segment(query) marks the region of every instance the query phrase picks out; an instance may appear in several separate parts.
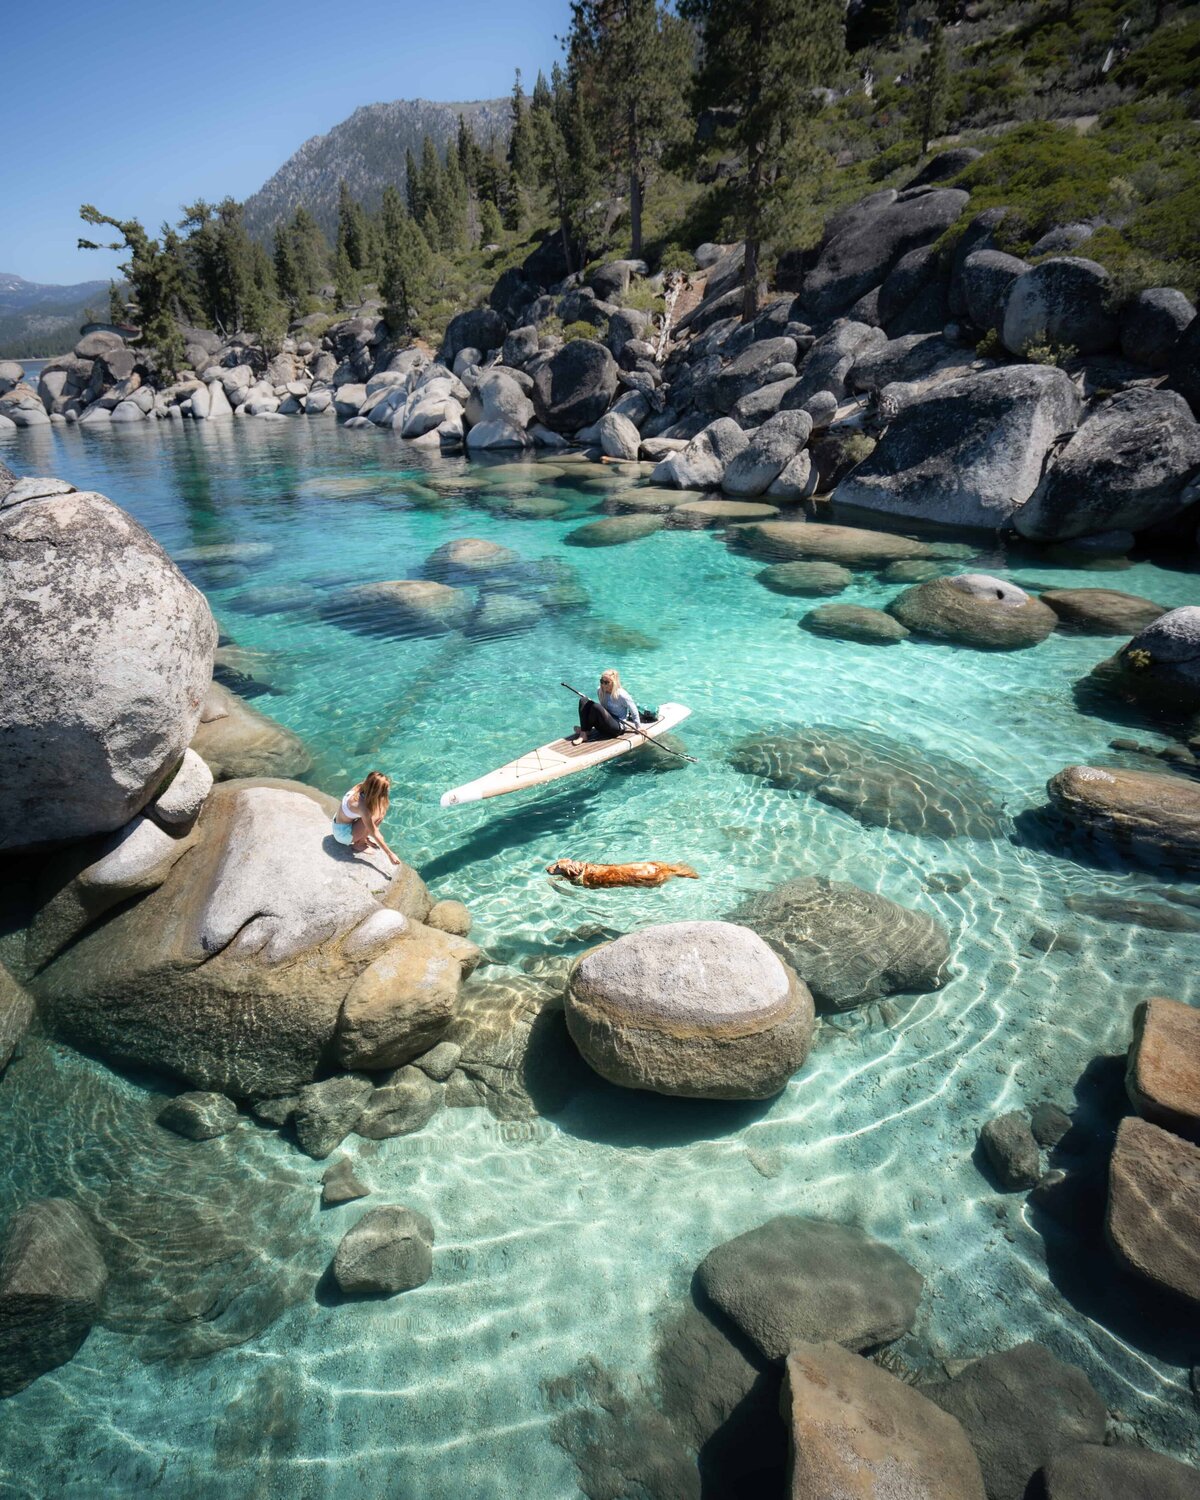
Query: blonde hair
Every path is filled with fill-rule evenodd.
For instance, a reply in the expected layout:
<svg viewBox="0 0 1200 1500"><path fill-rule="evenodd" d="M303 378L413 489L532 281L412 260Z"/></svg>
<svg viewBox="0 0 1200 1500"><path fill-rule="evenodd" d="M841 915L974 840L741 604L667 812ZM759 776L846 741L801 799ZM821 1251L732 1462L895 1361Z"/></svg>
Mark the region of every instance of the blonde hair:
<svg viewBox="0 0 1200 1500"><path fill-rule="evenodd" d="M372 770L358 786L360 804L370 816L377 824L386 814L390 799L390 778L382 773Z"/></svg>
<svg viewBox="0 0 1200 1500"><path fill-rule="evenodd" d="M600 676L601 684L607 680L611 682L613 689L619 689L621 685L619 673L616 669L605 669Z"/></svg>

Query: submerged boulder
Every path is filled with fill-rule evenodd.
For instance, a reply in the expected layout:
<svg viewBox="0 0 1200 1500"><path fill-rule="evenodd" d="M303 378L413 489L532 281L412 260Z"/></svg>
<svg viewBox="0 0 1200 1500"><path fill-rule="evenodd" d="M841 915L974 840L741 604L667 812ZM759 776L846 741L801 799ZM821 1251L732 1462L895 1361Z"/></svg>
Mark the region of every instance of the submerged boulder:
<svg viewBox="0 0 1200 1500"><path fill-rule="evenodd" d="M784 1214L715 1247L698 1266L697 1278L707 1294L769 1360L782 1361L797 1342L830 1340L850 1350L863 1350L898 1338L913 1326L923 1287L922 1276L896 1252L856 1226Z"/></svg>
<svg viewBox="0 0 1200 1500"><path fill-rule="evenodd" d="M745 928L722 922L686 922L642 929L585 953L572 968L566 1004L567 1026L585 1060L604 1077L622 1086L687 1097L723 1099L768 1098L779 1092L804 1062L813 1041L814 1015L811 993L757 935Z"/></svg>
<svg viewBox="0 0 1200 1500"><path fill-rule="evenodd" d="M989 1164L1006 1191L1023 1191L1035 1186L1041 1174L1038 1144L1033 1134L1029 1118L1021 1111L1011 1111L987 1120L980 1133L980 1145Z"/></svg>
<svg viewBox="0 0 1200 1500"><path fill-rule="evenodd" d="M1038 644L1054 632L1058 620L1053 610L1011 583L983 574L965 574L933 579L907 589L889 605L890 612L913 633L985 650L1021 650Z"/></svg>
<svg viewBox="0 0 1200 1500"><path fill-rule="evenodd" d="M1128 1116L1120 1124L1110 1166L1106 1234L1117 1259L1127 1269L1188 1304L1193 1311L1200 1306L1200 1148L1136 1116Z"/></svg>
<svg viewBox="0 0 1200 1500"><path fill-rule="evenodd" d="M393 580L354 585L338 590L321 609L323 617L347 628L370 634L394 635L399 637L441 634L462 627L471 612L472 598L461 589L440 582L424 580Z"/></svg>
<svg viewBox="0 0 1200 1500"><path fill-rule="evenodd" d="M738 542L755 555L784 560L820 559L850 568L868 568L898 559L925 558L935 555L933 546L911 538L859 528L812 522L779 521L750 524L738 533Z"/></svg>
<svg viewBox="0 0 1200 1500"><path fill-rule="evenodd" d="M1167 612L1164 607L1141 597L1110 589L1086 588L1043 590L1039 596L1041 601L1054 611L1062 628L1093 635L1133 635Z"/></svg>
<svg viewBox="0 0 1200 1500"><path fill-rule="evenodd" d="M33 1019L34 1007L32 996L12 977L4 966L0 964L0 1076L3 1073Z"/></svg>
<svg viewBox="0 0 1200 1500"><path fill-rule="evenodd" d="M984 370L939 383L904 404L873 451L838 484L833 500L856 508L966 528L1001 529L1017 514L1039 485L1046 456L1059 435L1076 427L1081 400L1069 377L1060 369L1031 365L1018 365Z"/></svg>
<svg viewBox="0 0 1200 1500"><path fill-rule="evenodd" d="M238 1111L233 1101L218 1093L198 1091L180 1093L165 1105L156 1116L157 1123L188 1139L199 1141L212 1139L228 1133L238 1124Z"/></svg>
<svg viewBox="0 0 1200 1500"><path fill-rule="evenodd" d="M663 529L665 522L663 514L656 512L640 514L636 513L607 517L587 523L569 532L564 539L568 545L590 548L617 545L641 539Z"/></svg>
<svg viewBox="0 0 1200 1500"><path fill-rule="evenodd" d="M254 776L302 777L312 769L312 757L300 737L215 681L207 688L201 712L201 721L192 740L190 749L208 769L210 777L220 781Z"/></svg>
<svg viewBox="0 0 1200 1500"><path fill-rule="evenodd" d="M1189 869L1200 869L1200 784L1182 777L1150 771L1072 765L1054 776L1046 786L1051 807L1079 833L1122 851Z"/></svg>
<svg viewBox="0 0 1200 1500"><path fill-rule="evenodd" d="M369 1209L346 1234L339 1245L332 1266L332 1273L341 1291L349 1295L380 1294L393 1295L423 1285L432 1275L433 1228L426 1216L398 1204Z"/></svg>
<svg viewBox="0 0 1200 1500"><path fill-rule="evenodd" d="M1013 520L1019 534L1034 540L1059 540L1118 530L1137 532L1175 517L1195 496L1187 486L1200 472L1200 428L1183 399L1174 392L1137 386L1114 395L1085 420L1053 460L1028 502L1018 509Z"/></svg>
<svg viewBox="0 0 1200 1500"><path fill-rule="evenodd" d="M747 737L736 745L730 759L736 770L761 777L782 790L804 790L869 826L882 826L922 836L992 838L1001 830L1001 813L985 786L972 771L938 752L922 752L870 731L851 731L823 724L799 729L768 730Z"/></svg>
<svg viewBox="0 0 1200 1500"><path fill-rule="evenodd" d="M1156 997L1140 1004L1135 1012L1132 1043L1127 1057L1126 1090L1135 1109L1145 1118L1200 1145L1200 1009L1163 997Z"/></svg>
<svg viewBox="0 0 1200 1500"><path fill-rule="evenodd" d="M440 546L426 559L425 570L432 579L459 584L481 582L510 571L521 562L519 555L511 549L495 542L471 537L454 538Z"/></svg>
<svg viewBox="0 0 1200 1500"><path fill-rule="evenodd" d="M1200 710L1200 606L1185 606L1164 613L1143 628L1112 658L1093 669L1093 675L1105 686L1150 708L1160 708L1175 718Z"/></svg>
<svg viewBox="0 0 1200 1500"><path fill-rule="evenodd" d="M100 1314L109 1273L90 1224L77 1206L62 1198L45 1198L30 1202L11 1219L0 1252L0 1399L11 1396L48 1371L67 1363L77 1353Z"/></svg>
<svg viewBox="0 0 1200 1500"><path fill-rule="evenodd" d="M791 1436L791 1500L830 1500L834 1496L861 1500L985 1500L985 1489L978 1461L961 1426L912 1387L874 1363L833 1344L800 1343L788 1354L783 1412Z"/></svg>
<svg viewBox="0 0 1200 1500"><path fill-rule="evenodd" d="M950 954L949 934L940 922L854 885L820 876L795 879L748 900L733 913L731 918L755 930L806 982L819 1009L844 1011L890 994L930 991L942 986Z"/></svg>
<svg viewBox="0 0 1200 1500"><path fill-rule="evenodd" d="M866 606L845 604L832 604L818 607L805 614L800 621L801 628L814 635L864 644L895 645L909 638L910 632L900 621L883 611Z"/></svg>
<svg viewBox="0 0 1200 1500"><path fill-rule="evenodd" d="M762 569L756 576L759 582L771 591L789 596L812 597L839 593L852 584L853 576L849 570L835 563L822 561L795 561L774 564Z"/></svg>
<svg viewBox="0 0 1200 1500"><path fill-rule="evenodd" d="M0 510L0 755L6 772L0 782L0 849L5 852L81 838L121 827L147 803L180 760L200 720L201 704L211 676L217 630L206 602L146 531L104 496L64 488L61 481L22 481L11 488Z"/></svg>
<svg viewBox="0 0 1200 1500"><path fill-rule="evenodd" d="M52 896L38 911L25 940L30 987L48 1025L64 1038L115 1061L160 1069L201 1088L253 1100L291 1094L336 1057L346 1067L391 1068L428 1049L451 1022L458 979L479 957L472 944L421 925L432 904L418 876L403 865L394 871L377 851L356 854L334 842L329 830L336 800L295 783L231 782L215 786L192 830L182 838L161 834L165 847L150 841L143 858L126 858L121 847L96 862L94 849L48 875Z"/></svg>
<svg viewBox="0 0 1200 1500"><path fill-rule="evenodd" d="M1082 1371L1057 1359L1050 1351L1037 1343L1027 1342L1005 1351L976 1360L951 1380L923 1387L924 1395L961 1424L979 1460L989 1500L1024 1500L1032 1477L1060 1451L1076 1443L1103 1443L1106 1429L1107 1407Z"/></svg>
<svg viewBox="0 0 1200 1500"><path fill-rule="evenodd" d="M1044 1500L1193 1500L1200 1491L1200 1470L1140 1447L1102 1446L1095 1444L1078 1444L1057 1452L1043 1470Z"/></svg>

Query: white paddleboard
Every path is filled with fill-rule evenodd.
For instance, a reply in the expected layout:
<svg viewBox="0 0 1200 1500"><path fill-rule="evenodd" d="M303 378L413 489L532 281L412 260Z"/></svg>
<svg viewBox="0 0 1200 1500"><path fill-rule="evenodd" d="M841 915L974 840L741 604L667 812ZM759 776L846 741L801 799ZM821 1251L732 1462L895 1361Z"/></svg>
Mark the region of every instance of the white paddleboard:
<svg viewBox="0 0 1200 1500"><path fill-rule="evenodd" d="M628 732L612 739L571 744L567 739L559 739L537 748L471 782L445 792L440 799L442 807L453 807L533 787L599 765L640 746L648 739L653 739L675 728L690 715L691 709L677 702L660 705L658 719L639 732Z"/></svg>

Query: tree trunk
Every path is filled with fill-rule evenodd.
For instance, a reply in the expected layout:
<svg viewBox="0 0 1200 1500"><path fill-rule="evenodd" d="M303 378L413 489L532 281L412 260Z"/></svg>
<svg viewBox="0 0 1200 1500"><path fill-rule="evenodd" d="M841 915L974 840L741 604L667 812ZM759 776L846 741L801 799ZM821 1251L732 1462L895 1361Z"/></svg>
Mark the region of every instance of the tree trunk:
<svg viewBox="0 0 1200 1500"><path fill-rule="evenodd" d="M760 240L756 236L746 238L744 265L742 319L743 324L752 322L757 313L757 301Z"/></svg>
<svg viewBox="0 0 1200 1500"><path fill-rule="evenodd" d="M631 258L640 259L642 255L642 224L644 188L639 173L635 167L630 173Z"/></svg>

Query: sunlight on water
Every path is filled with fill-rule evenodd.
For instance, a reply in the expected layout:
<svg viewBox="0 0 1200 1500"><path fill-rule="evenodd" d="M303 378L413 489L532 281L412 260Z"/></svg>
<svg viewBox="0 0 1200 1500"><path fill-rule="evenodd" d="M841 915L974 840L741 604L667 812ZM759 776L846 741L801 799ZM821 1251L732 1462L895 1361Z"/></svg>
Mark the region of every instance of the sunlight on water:
<svg viewBox="0 0 1200 1500"><path fill-rule="evenodd" d="M1130 1304L1098 1237L1081 1264L1015 1195L999 1195L972 1160L978 1128L991 1115L1047 1099L1104 1123L1112 1071L1092 1060L1125 1051L1134 1004L1154 993L1196 1003L1200 941L1071 911L1071 896L1154 897L1153 873L1084 863L1015 835L1012 818L1040 803L1046 778L1073 761L1113 762L1118 724L1081 714L1070 690L1116 643L1061 633L1031 652L993 655L911 643L888 649L815 638L796 626L812 602L771 593L754 578L763 565L706 531L665 530L613 548L565 545L572 529L613 511L629 480L574 465L483 465L423 456L385 434L302 420L86 432L29 430L0 451L20 472L54 474L105 493L136 515L205 590L267 712L307 740L321 787L337 794L375 765L394 777L388 837L436 891L470 904L487 984L557 983L564 959L613 930L729 913L746 895L808 872L851 881L941 919L953 934L952 980L938 993L880 1004L824 1025L807 1067L767 1106L706 1106L634 1095L575 1078L554 1118L501 1122L481 1108L446 1108L417 1136L347 1144L376 1197L420 1209L437 1229L433 1280L393 1301L334 1304L320 1279L358 1205L319 1210L320 1164L248 1121L221 1141L187 1144L156 1127L154 1089L36 1038L0 1085L0 1221L29 1196L62 1190L92 1209L122 1244L113 1309L74 1361L0 1406L0 1496L198 1495L555 1497L579 1493L575 1465L557 1439L556 1384L594 1360L632 1400L653 1383L655 1331L684 1303L694 1267L712 1245L783 1211L855 1220L909 1258L928 1283L914 1338L935 1358L960 1358L1034 1338L1085 1369L1110 1406L1165 1452L1197 1459L1189 1351ZM781 790L729 763L740 739L782 726L844 735L879 757L926 758L1000 831L993 838L871 826L807 792ZM588 688L613 664L640 702L683 701L694 711L677 738L700 763L627 761L516 798L445 812L438 795L571 726L575 700L558 683ZM485 624L425 637L396 632L346 594L358 582L420 578L433 549L459 536L498 541L519 557L488 592ZM1195 576L1141 563L1119 574L1077 574L986 548L969 567L1059 586L1112 586L1171 605L1196 602ZM702 875L649 892L560 889L543 872L558 857L687 861ZM838 601L882 606L898 589L863 573Z"/></svg>

